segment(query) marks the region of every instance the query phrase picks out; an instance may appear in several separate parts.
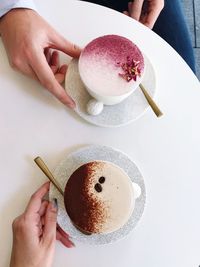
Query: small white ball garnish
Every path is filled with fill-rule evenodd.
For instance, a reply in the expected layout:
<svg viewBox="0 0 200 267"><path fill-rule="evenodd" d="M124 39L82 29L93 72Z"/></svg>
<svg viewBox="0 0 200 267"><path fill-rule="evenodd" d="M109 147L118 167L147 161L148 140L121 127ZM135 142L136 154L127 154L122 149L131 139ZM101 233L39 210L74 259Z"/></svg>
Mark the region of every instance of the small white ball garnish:
<svg viewBox="0 0 200 267"><path fill-rule="evenodd" d="M139 185L133 182L132 183L134 191L134 198L136 199L140 197L141 193L141 189Z"/></svg>
<svg viewBox="0 0 200 267"><path fill-rule="evenodd" d="M96 100L95 99L91 99L87 104L87 110L88 114L92 115L96 116L94 115L99 115L102 111L104 106L103 103Z"/></svg>

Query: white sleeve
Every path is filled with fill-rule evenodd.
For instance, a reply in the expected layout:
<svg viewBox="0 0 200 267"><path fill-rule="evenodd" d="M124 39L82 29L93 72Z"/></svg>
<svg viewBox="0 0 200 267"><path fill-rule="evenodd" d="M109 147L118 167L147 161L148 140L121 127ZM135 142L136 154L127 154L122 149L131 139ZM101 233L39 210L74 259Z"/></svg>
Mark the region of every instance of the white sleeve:
<svg viewBox="0 0 200 267"><path fill-rule="evenodd" d="M36 7L33 0L0 0L0 17L7 13L9 11L14 8L27 8L31 9L36 10Z"/></svg>

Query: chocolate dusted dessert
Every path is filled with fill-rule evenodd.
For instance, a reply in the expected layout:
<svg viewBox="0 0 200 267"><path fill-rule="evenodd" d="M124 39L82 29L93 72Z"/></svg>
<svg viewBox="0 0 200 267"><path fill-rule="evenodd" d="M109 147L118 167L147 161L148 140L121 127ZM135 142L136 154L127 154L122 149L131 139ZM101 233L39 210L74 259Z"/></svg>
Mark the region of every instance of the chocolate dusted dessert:
<svg viewBox="0 0 200 267"><path fill-rule="evenodd" d="M119 167L109 162L101 161L93 161L79 167L70 177L65 187L64 200L66 210L73 224L83 233L88 234L109 233L115 231L124 225L127 221L132 213L134 207L132 183L126 173Z"/></svg>

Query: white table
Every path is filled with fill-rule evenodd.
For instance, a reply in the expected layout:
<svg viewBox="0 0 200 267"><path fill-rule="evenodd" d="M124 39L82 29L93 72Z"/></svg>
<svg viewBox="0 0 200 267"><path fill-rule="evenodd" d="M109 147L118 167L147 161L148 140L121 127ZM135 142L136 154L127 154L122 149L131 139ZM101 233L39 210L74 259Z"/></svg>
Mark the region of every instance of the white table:
<svg viewBox="0 0 200 267"><path fill-rule="evenodd" d="M199 83L189 68L170 46L155 34L138 23L119 13L99 6L82 2L59 1L36 1L38 9L45 18L66 37L82 46L94 37L110 33L123 35L135 41L152 61L156 70L157 80L157 101L165 114L163 118L157 119L149 109L143 117L130 125L117 129L110 129L95 127L79 119L77 115L66 109L36 83L11 70L8 64L2 43L0 43L0 175L1 182L0 193L0 266L8 266L11 247L11 223L14 217L22 212L31 194L46 179L32 161L35 156L40 155L48 162L49 166L53 169L66 153L76 146L93 143L109 145L128 153L136 163L144 175L147 189L147 203L144 215L136 228L128 237L121 241L111 245L96 247L78 244L76 249L67 250L58 243L53 267L100 267L107 266L170 267L198 267L200 263L200 214L199 210L200 196L200 122L200 88Z"/></svg>

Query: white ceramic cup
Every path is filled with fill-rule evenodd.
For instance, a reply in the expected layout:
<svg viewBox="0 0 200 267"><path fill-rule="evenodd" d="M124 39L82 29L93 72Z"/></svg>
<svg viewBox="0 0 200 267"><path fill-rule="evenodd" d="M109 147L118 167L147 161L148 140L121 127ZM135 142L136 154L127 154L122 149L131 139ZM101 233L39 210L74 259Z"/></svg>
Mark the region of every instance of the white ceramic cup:
<svg viewBox="0 0 200 267"><path fill-rule="evenodd" d="M131 95L139 85L140 84L140 80L138 78L138 80L133 86L131 90L127 93L122 94L120 95L114 96L110 96L97 93L93 90L92 90L85 85L87 84L84 84L89 94L98 101L103 103L105 105L113 105L117 104L121 102Z"/></svg>
<svg viewBox="0 0 200 267"><path fill-rule="evenodd" d="M99 102L103 103L105 105L113 105L117 104L121 102L131 95L137 88L142 81L143 77L144 77L145 69L141 77L138 77L137 79L132 86L131 90L130 91L120 95L106 95L97 93L94 88L89 88L84 80L84 76L83 78L82 76L79 68L79 74L84 85L89 94L96 100Z"/></svg>

